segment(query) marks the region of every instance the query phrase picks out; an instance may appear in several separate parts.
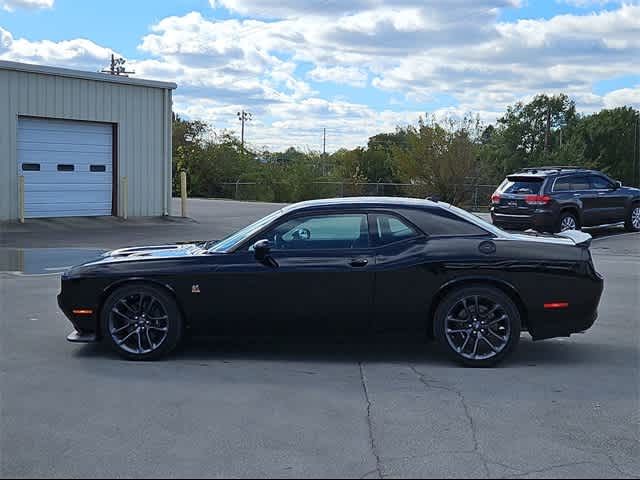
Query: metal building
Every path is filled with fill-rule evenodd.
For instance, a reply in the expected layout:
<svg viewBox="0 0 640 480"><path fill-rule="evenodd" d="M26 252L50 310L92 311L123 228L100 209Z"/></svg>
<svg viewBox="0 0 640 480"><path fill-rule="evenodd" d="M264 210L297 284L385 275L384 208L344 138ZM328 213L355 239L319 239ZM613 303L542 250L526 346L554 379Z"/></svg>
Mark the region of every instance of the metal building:
<svg viewBox="0 0 640 480"><path fill-rule="evenodd" d="M175 84L64 69L0 61L0 220L27 218L116 215L121 216L156 216L169 214L171 195L171 171L172 91L176 88Z"/></svg>

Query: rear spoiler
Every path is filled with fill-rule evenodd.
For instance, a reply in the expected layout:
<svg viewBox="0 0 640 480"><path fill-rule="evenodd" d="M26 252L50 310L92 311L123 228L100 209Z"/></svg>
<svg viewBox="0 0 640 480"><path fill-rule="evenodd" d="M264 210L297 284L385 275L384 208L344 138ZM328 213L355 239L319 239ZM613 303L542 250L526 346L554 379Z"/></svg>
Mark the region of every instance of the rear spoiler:
<svg viewBox="0 0 640 480"><path fill-rule="evenodd" d="M570 239L574 242L576 246L584 247L585 248L589 248L591 244L593 239L591 235L577 230L569 230L555 234L558 235L557 236Z"/></svg>

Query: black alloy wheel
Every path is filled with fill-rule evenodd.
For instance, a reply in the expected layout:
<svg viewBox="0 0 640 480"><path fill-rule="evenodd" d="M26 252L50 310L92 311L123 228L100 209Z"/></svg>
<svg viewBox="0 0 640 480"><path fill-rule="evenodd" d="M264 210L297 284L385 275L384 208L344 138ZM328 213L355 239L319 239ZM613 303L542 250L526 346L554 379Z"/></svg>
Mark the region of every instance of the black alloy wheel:
<svg viewBox="0 0 640 480"><path fill-rule="evenodd" d="M497 364L513 351L519 341L521 329L520 312L511 299L499 289L489 286L470 286L453 291L442 300L436 311L434 328L436 337L445 350L457 360L467 366L488 367Z"/></svg>
<svg viewBox="0 0 640 480"><path fill-rule="evenodd" d="M109 296L102 310L102 327L103 337L118 354L129 360L155 360L166 355L176 348L182 337L182 318L175 302L166 292L159 288L147 285L138 284L123 287L118 289Z"/></svg>

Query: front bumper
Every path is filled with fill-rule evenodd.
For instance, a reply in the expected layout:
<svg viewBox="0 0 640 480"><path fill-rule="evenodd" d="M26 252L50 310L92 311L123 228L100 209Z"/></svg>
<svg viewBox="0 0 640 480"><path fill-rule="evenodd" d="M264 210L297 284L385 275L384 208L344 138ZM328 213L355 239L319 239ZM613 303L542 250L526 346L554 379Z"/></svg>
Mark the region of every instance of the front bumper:
<svg viewBox="0 0 640 480"><path fill-rule="evenodd" d="M73 326L75 330L70 334L68 335L67 340L73 343L91 343L99 341L97 333L95 315L83 316L78 316L74 315L71 309L65 301L63 294L61 292L57 297L58 306Z"/></svg>
<svg viewBox="0 0 640 480"><path fill-rule="evenodd" d="M72 331L67 337L67 341L74 343L96 343L99 341L96 334L86 333L81 333L76 330Z"/></svg>

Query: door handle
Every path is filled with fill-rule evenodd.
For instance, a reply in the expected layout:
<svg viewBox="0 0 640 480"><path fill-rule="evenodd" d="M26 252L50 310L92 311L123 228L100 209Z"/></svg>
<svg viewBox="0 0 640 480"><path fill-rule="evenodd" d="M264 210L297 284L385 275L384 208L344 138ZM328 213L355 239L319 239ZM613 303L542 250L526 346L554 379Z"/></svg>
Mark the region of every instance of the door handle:
<svg viewBox="0 0 640 480"><path fill-rule="evenodd" d="M354 267L355 268L361 268L366 267L369 263L369 261L365 258L360 258L358 259L352 259L350 262L350 266Z"/></svg>

